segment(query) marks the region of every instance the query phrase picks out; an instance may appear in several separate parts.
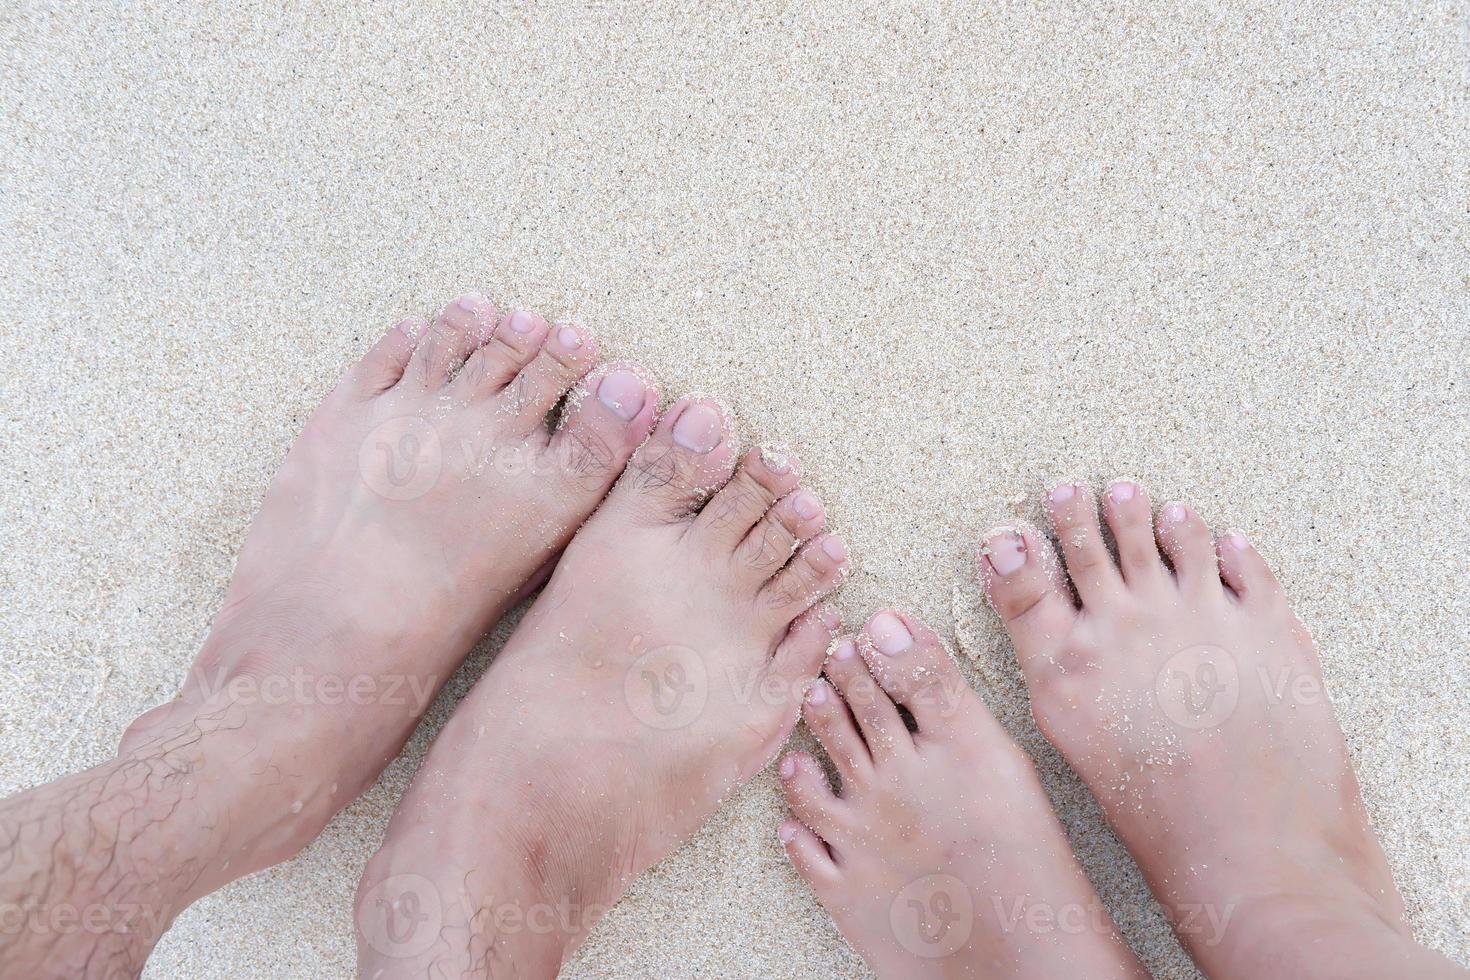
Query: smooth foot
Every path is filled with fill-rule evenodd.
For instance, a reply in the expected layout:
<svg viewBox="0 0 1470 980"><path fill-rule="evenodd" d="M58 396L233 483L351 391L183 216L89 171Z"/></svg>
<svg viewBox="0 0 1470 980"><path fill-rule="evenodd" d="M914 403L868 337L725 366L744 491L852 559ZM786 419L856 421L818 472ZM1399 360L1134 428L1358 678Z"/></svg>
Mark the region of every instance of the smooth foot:
<svg viewBox="0 0 1470 980"><path fill-rule="evenodd" d="M1067 483L1055 489L1046 501L1076 600L1047 541L1029 528L1002 530L987 537L979 562L982 581L1012 638L1040 729L1085 780L1143 871L1183 942L1207 975L1224 977L1356 977L1463 973L1413 943L1387 862L1368 821L1343 739L1332 711L1312 641L1262 558L1242 535L1231 533L1216 540L1196 512L1181 503L1163 507L1156 529L1150 502L1139 486L1119 480L1103 494L1102 513L1116 543L1116 561L1104 541L1094 497L1086 486Z"/></svg>
<svg viewBox="0 0 1470 980"><path fill-rule="evenodd" d="M365 873L356 899L362 976L550 976L632 878L691 835L726 795L770 761L796 722L803 693L818 670L839 621L819 600L842 578L848 555L840 539L822 533L824 510L815 495L799 487L796 461L775 452L753 451L736 467L727 421L716 403L688 397L670 408L602 506L570 544L547 585L487 675L479 681L438 737Z"/></svg>
<svg viewBox="0 0 1470 980"><path fill-rule="evenodd" d="M281 860L315 836L335 812L361 792L400 749L432 698L479 637L530 586L601 500L653 423L656 395L633 369L609 366L592 373L597 345L588 331L519 310L499 317L487 299L469 294L448 305L432 323L410 319L393 328L351 369L310 418L270 486L243 548L222 606L179 698L143 716L126 732L123 753L146 752L149 743L197 730L231 737L229 785L239 784L240 807L221 804L223 824L258 836L231 853L226 878ZM575 386L557 429L547 428L546 415Z"/></svg>
<svg viewBox="0 0 1470 980"><path fill-rule="evenodd" d="M873 617L859 637L840 639L825 665L826 678L810 690L802 713L835 767L841 786L835 793L815 758L799 751L783 757L779 771L794 818L777 832L797 870L832 916L838 928L880 978L1146 977L1081 870L1026 754L1009 739L966 683L934 633L908 615L887 609ZM910 729L898 706L913 720Z"/></svg>

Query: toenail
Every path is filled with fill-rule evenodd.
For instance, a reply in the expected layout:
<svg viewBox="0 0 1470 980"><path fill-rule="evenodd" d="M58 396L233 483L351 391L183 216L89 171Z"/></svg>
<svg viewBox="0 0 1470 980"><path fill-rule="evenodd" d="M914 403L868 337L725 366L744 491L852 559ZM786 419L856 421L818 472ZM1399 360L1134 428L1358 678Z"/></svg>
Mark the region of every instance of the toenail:
<svg viewBox="0 0 1470 980"><path fill-rule="evenodd" d="M1122 503L1132 500L1135 496L1137 492L1137 486L1129 482L1119 482L1112 485L1109 489L1108 494L1115 502Z"/></svg>
<svg viewBox="0 0 1470 980"><path fill-rule="evenodd" d="M487 298L479 294L467 294L456 299L456 305L465 311L474 314L480 313L488 303Z"/></svg>
<svg viewBox="0 0 1470 980"><path fill-rule="evenodd" d="M843 639L837 645L832 655L834 660L839 661L844 661L852 659L856 654L856 647L853 641L849 639Z"/></svg>
<svg viewBox="0 0 1470 980"><path fill-rule="evenodd" d="M781 760L779 768L780 774L784 777L790 777L795 774L797 766L794 756L787 755Z"/></svg>
<svg viewBox="0 0 1470 980"><path fill-rule="evenodd" d="M1027 554L1024 539L1011 531L993 537L987 542L986 549L987 558L997 574L1004 576L1012 574L1024 566Z"/></svg>
<svg viewBox="0 0 1470 980"><path fill-rule="evenodd" d="M1226 541L1231 548L1243 551L1249 547L1249 543L1245 536L1237 532L1232 532L1226 536Z"/></svg>
<svg viewBox="0 0 1470 980"><path fill-rule="evenodd" d="M829 536L822 541L822 550L834 561L841 562L848 556L848 550L844 542L839 536Z"/></svg>
<svg viewBox="0 0 1470 980"><path fill-rule="evenodd" d="M912 647L913 637L904 624L898 617L888 612L881 612L872 619L868 626L867 631L877 649L886 656L895 656Z"/></svg>
<svg viewBox="0 0 1470 980"><path fill-rule="evenodd" d="M784 822L778 829L778 838L782 844L789 844L796 836L797 830L794 824L790 822Z"/></svg>
<svg viewBox="0 0 1470 980"><path fill-rule="evenodd" d="M647 397L647 386L637 375L625 370L616 370L607 374L599 383L597 392L599 400L622 420L629 421L636 417L643 408Z"/></svg>
<svg viewBox="0 0 1470 980"><path fill-rule="evenodd" d="M525 311L517 311L510 316L509 324L512 330L518 333L525 334L533 332L537 326L537 318L532 314Z"/></svg>
<svg viewBox="0 0 1470 980"><path fill-rule="evenodd" d="M703 454L710 452L720 444L723 434L722 421L719 413L711 407L703 404L695 404L686 409L675 423L673 430L673 439L675 443L692 452Z"/></svg>
<svg viewBox="0 0 1470 980"><path fill-rule="evenodd" d="M583 343L583 339L580 333L575 328L567 326L559 329L556 336L558 345L563 349L569 351L578 349Z"/></svg>
<svg viewBox="0 0 1470 980"><path fill-rule="evenodd" d="M825 703L828 699L827 689L825 684L819 683L809 689L807 693L807 701L812 704L816 705Z"/></svg>
<svg viewBox="0 0 1470 980"><path fill-rule="evenodd" d="M774 447L767 446L760 449L762 462L770 472L783 475L792 471L793 467L791 455Z"/></svg>
<svg viewBox="0 0 1470 980"><path fill-rule="evenodd" d="M1074 484L1066 483L1057 487L1051 492L1050 497L1051 503L1058 504L1064 503L1072 499L1076 493L1076 488Z"/></svg>
<svg viewBox="0 0 1470 980"><path fill-rule="evenodd" d="M409 318L403 320L397 324L397 329L410 339L413 340L417 339L423 328L423 323L415 318Z"/></svg>
<svg viewBox="0 0 1470 980"><path fill-rule="evenodd" d="M823 512L820 502L813 493L803 492L797 495L793 502L793 509L802 520L811 520L817 518Z"/></svg>
<svg viewBox="0 0 1470 980"><path fill-rule="evenodd" d="M1176 504L1171 504L1166 506L1163 512L1163 516L1166 521L1170 523L1176 523L1184 520L1187 515L1187 511L1182 505Z"/></svg>

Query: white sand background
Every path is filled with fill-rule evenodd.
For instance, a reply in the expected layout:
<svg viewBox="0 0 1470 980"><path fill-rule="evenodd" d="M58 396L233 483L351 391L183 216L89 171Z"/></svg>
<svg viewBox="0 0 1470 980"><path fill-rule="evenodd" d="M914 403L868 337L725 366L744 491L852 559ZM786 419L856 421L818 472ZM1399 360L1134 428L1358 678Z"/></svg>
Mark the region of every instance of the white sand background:
<svg viewBox="0 0 1470 980"><path fill-rule="evenodd" d="M796 446L858 562L838 604L851 621L892 600L940 627L1005 720L1038 755L1081 856L1135 945L1161 977L1193 974L1087 795L1031 730L1002 630L978 601L971 540L995 518L1039 516L1035 497L1054 478L1131 476L1258 540L1316 637L1367 800L1422 940L1470 963L1470 879L1466 456L1470 307L1470 34L1465 3L1213 3L1084 5L767 3L449 5L53 4L28 1L0 8L0 500L0 791L11 791L104 760L129 718L172 694L213 615L258 498L309 410L387 323L471 289L595 328L609 354L640 359L669 389L723 393L751 439ZM786 863L773 834L784 811L769 771L718 813L696 839L642 878L566 970L571 977L803 977L865 973ZM331 977L353 970L351 894L361 868L442 717L504 637L484 646L380 783L295 861L215 894L182 916L151 961L151 977Z"/></svg>

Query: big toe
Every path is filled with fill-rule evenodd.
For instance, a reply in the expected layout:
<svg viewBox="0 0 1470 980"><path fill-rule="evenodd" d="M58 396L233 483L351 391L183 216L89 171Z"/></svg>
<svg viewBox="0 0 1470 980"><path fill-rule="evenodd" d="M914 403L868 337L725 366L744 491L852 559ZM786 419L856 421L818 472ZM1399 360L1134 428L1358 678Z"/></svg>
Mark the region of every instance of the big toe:
<svg viewBox="0 0 1470 980"><path fill-rule="evenodd" d="M601 497L623 471L632 454L647 437L653 426L657 400L657 389L636 365L621 363L601 367L569 394L561 420L546 449L554 471L573 488Z"/></svg>
<svg viewBox="0 0 1470 980"><path fill-rule="evenodd" d="M608 498L607 510L643 524L669 523L689 518L698 511L703 502L729 479L735 461L728 415L716 400L701 396L691 396L680 400L661 418L646 442L638 449L623 476Z"/></svg>
<svg viewBox="0 0 1470 980"><path fill-rule="evenodd" d="M911 713L921 734L926 736L942 730L948 720L967 705L973 694L937 635L923 623L898 609L884 609L870 618L864 629L861 650L873 676L888 695Z"/></svg>

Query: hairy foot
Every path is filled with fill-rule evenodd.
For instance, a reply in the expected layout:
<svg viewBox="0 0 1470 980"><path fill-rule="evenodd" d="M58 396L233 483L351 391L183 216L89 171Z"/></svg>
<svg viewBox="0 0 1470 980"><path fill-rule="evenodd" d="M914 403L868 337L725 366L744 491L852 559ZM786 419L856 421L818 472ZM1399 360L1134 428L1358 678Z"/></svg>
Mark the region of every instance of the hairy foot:
<svg viewBox="0 0 1470 980"><path fill-rule="evenodd" d="M393 328L352 368L312 415L272 483L243 547L221 609L178 699L139 718L124 737L124 753L185 730L242 732L246 747L231 755L232 777L260 782L244 813L221 818L257 828L278 813L278 832L235 855L230 877L283 858L309 840L395 756L434 694L480 636L534 580L601 500L653 423L656 396L631 368L604 368L590 377L568 401L558 429L548 429L545 416L593 366L597 344L586 330L521 311L498 317L489 300L470 294L453 302L431 323L410 319Z"/></svg>
<svg viewBox="0 0 1470 980"><path fill-rule="evenodd" d="M751 451L731 478L735 462L725 417L709 399L687 398L670 408L603 505L569 545L548 584L490 670L460 705L431 750L361 882L357 900L360 969L363 976L549 976L631 879L693 833L729 792L771 760L797 720L803 691L818 670L839 621L818 599L837 585L847 560L841 540L821 533L825 512L815 495L799 487L795 461L773 452Z"/></svg>
<svg viewBox="0 0 1470 980"><path fill-rule="evenodd" d="M1346 749L1328 698L1313 644L1264 561L1241 534L1225 534L1217 543L1196 512L1180 503L1163 507L1156 530L1149 500L1138 485L1119 480L1106 489L1101 509L1116 545L1116 561L1105 543L1092 493L1084 485L1063 484L1046 501L1077 601L1069 592L1049 543L1029 528L1002 530L987 537L979 563L982 582L1012 637L1040 729L1091 787L1196 961L1212 977L1400 976L1410 961L1420 970L1453 970L1447 962L1413 945L1386 859L1370 827Z"/></svg>
<svg viewBox="0 0 1470 980"><path fill-rule="evenodd" d="M809 691L802 714L836 768L841 790L834 792L815 758L801 751L786 755L779 766L785 794L796 818L781 825L779 836L798 871L833 917L840 930L880 978L959 977L1145 977L1081 869L1026 754L1011 741L968 686L933 632L904 613L887 610L873 617L858 638L841 638L827 661L826 678ZM911 730L895 704L909 711Z"/></svg>

